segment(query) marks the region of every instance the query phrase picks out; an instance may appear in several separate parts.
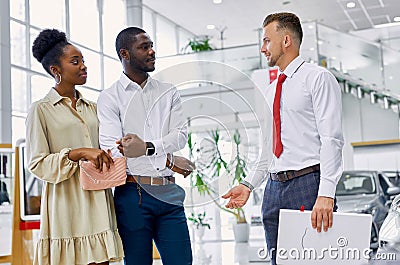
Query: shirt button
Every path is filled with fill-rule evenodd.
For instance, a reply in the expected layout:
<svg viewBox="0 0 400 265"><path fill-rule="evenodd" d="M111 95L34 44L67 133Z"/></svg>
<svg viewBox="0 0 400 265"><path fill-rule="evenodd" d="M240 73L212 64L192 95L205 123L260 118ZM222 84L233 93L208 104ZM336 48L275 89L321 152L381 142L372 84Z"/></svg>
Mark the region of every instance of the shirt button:
<svg viewBox="0 0 400 265"><path fill-rule="evenodd" d="M159 170L159 168L156 169Z"/></svg>

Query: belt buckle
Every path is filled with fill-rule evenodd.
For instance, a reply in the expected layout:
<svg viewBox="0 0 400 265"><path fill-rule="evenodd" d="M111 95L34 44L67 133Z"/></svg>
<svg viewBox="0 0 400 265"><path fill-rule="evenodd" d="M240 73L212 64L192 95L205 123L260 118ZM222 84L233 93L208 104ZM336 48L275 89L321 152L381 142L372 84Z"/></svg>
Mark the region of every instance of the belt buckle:
<svg viewBox="0 0 400 265"><path fill-rule="evenodd" d="M284 180L281 182L285 182L289 180L289 178L287 172L287 171L282 172L285 174L283 174L284 176Z"/></svg>
<svg viewBox="0 0 400 265"><path fill-rule="evenodd" d="M150 185L153 186L160 186L160 184L158 184L154 183L154 179L159 179L156 177L150 176Z"/></svg>

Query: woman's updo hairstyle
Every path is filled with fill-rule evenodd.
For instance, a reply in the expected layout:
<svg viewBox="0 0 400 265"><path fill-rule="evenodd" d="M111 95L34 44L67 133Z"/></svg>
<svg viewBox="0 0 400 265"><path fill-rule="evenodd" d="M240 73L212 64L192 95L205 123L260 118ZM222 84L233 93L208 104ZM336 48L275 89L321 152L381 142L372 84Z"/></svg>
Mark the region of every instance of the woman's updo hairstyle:
<svg viewBox="0 0 400 265"><path fill-rule="evenodd" d="M46 72L53 76L50 70L50 66L53 65L60 66L60 58L64 53L64 47L72 44L68 42L65 33L59 31L55 29L46 29L41 31L33 43L32 49L33 55L42 65Z"/></svg>

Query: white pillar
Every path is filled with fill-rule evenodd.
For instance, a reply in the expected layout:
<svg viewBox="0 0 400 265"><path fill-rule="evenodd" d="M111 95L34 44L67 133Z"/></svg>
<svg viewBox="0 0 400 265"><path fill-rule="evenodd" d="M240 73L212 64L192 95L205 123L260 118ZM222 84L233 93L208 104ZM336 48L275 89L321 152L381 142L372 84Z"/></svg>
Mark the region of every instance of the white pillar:
<svg viewBox="0 0 400 265"><path fill-rule="evenodd" d="M11 76L10 33L10 0L0 0L1 4L0 13L0 77L0 143L12 143L12 122L11 115L12 111L11 90Z"/></svg>
<svg viewBox="0 0 400 265"><path fill-rule="evenodd" d="M126 11L127 25L130 26L134 26L142 28L143 26L142 13L143 5L142 0L127 0L125 1L126 7Z"/></svg>

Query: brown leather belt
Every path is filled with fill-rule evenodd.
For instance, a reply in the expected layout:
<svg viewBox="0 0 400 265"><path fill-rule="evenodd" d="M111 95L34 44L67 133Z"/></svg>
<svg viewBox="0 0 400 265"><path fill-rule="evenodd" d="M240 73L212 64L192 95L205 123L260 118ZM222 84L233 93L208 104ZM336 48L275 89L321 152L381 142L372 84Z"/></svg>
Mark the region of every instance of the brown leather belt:
<svg viewBox="0 0 400 265"><path fill-rule="evenodd" d="M135 175L127 175L126 183L127 182L142 184L145 184L154 186L158 186L171 184L175 183L175 177L171 176L161 177L141 176Z"/></svg>
<svg viewBox="0 0 400 265"><path fill-rule="evenodd" d="M275 181L284 182L285 182L294 178L295 178L311 173L315 172L320 171L320 164L319 164L304 168L300 170L294 171L296 170L283 171L276 173L269 173L271 179Z"/></svg>

